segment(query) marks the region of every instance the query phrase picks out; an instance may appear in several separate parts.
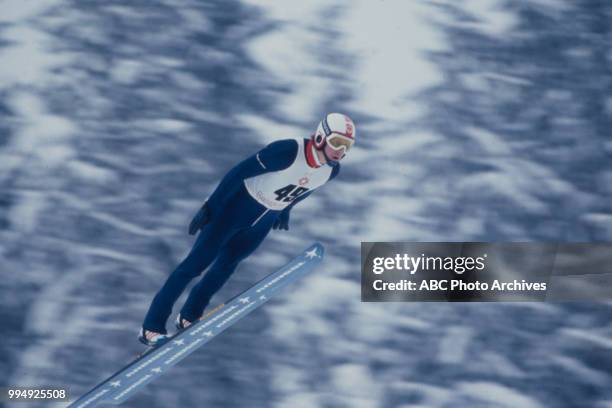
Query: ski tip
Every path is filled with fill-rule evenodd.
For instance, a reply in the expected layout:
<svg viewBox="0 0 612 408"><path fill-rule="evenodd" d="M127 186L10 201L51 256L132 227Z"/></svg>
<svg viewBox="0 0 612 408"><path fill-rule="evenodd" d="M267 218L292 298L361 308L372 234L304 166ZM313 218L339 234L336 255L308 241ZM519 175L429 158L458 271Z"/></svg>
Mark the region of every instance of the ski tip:
<svg viewBox="0 0 612 408"><path fill-rule="evenodd" d="M322 244L318 242L315 242L308 248L305 251L306 254L313 254L320 258L324 257L325 250Z"/></svg>

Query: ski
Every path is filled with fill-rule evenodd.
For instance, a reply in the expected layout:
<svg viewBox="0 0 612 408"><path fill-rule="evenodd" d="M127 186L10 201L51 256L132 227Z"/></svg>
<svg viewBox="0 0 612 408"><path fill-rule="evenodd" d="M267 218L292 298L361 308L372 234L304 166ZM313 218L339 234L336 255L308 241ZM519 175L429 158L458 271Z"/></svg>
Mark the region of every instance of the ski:
<svg viewBox="0 0 612 408"><path fill-rule="evenodd" d="M283 288L314 269L322 259L325 250L321 244L315 243L283 267L267 276L226 303L219 305L189 327L176 333L166 342L148 351L89 391L68 407L71 408L95 407L99 404L120 404L138 392L146 385L162 375L172 367L248 314L262 305Z"/></svg>

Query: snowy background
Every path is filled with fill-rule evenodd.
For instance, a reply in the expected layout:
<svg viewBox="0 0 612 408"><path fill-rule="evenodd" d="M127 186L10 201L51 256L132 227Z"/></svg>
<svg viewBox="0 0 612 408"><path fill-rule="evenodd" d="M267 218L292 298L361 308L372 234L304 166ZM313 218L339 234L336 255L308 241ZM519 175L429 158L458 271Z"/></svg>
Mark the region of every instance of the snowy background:
<svg viewBox="0 0 612 408"><path fill-rule="evenodd" d="M608 1L507 0L421 1L248 1L144 0L122 1L2 0L0 6L0 317L4 331L0 345L0 385L68 385L73 398L82 394L142 350L135 337L151 298L194 241L185 231L191 217L228 168L267 143L280 138L309 136L326 110L348 112L357 122L359 144L345 162L339 180L295 208L290 232L273 232L212 302L216 304L249 285L317 239L325 244L329 253L321 269L243 321L126 404L131 407L612 407L612 304L361 304L359 283L360 241L388 240L493 241L599 241L612 239L612 4Z"/></svg>

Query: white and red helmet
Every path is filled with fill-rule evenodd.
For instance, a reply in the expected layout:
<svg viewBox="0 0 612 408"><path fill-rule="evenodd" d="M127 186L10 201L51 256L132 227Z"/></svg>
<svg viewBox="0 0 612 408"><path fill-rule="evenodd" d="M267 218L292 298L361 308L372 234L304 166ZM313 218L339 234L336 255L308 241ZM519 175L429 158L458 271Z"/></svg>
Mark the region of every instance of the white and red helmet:
<svg viewBox="0 0 612 408"><path fill-rule="evenodd" d="M346 115L338 113L328 113L319 124L315 133L312 137L313 143L316 149L321 150L327 145L334 150L339 150L343 149L345 154L352 147L355 141L356 131L355 125L351 118Z"/></svg>

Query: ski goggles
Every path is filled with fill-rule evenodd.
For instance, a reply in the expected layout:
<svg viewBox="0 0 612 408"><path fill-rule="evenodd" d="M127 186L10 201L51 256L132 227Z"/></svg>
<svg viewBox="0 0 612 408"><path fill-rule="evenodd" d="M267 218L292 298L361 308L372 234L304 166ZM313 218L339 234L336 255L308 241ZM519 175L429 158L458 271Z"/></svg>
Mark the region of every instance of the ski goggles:
<svg viewBox="0 0 612 408"><path fill-rule="evenodd" d="M326 140L327 145L333 150L338 151L344 149L345 152L351 149L354 143L354 139L335 133L333 133L327 137Z"/></svg>

